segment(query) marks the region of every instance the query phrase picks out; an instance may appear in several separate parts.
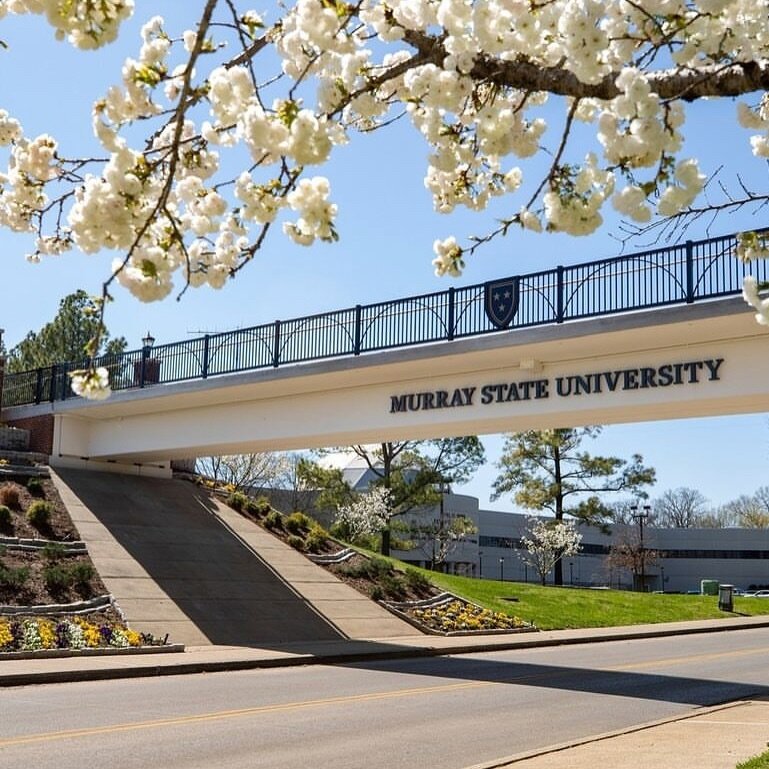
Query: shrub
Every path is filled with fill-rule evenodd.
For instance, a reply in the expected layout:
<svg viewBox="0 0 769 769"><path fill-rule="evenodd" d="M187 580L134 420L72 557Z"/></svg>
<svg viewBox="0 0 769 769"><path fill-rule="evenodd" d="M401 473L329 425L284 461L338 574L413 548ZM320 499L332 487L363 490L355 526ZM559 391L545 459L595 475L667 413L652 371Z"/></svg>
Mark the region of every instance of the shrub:
<svg viewBox="0 0 769 769"><path fill-rule="evenodd" d="M0 505L0 528L7 529L11 528L12 522L12 511L8 506L4 505Z"/></svg>
<svg viewBox="0 0 769 769"><path fill-rule="evenodd" d="M328 533L320 524L314 523L311 527L305 539L305 543L306 549L310 552L317 552L329 537Z"/></svg>
<svg viewBox="0 0 769 769"><path fill-rule="evenodd" d="M94 567L89 563L85 561L80 561L73 564L69 569L69 573L74 584L78 592L84 597L89 597L92 591L90 583L96 573Z"/></svg>
<svg viewBox="0 0 769 769"><path fill-rule="evenodd" d="M50 525L50 520L53 510L52 505L48 502L41 500L37 500L30 505L26 514L29 521L32 525L39 529L45 528Z"/></svg>
<svg viewBox="0 0 769 769"><path fill-rule="evenodd" d="M22 590L30 576L30 571L29 567L9 568L0 565L0 587L8 588L17 591Z"/></svg>
<svg viewBox="0 0 769 769"><path fill-rule="evenodd" d="M51 562L57 562L66 556L66 549L63 544L55 542L49 542L43 547L42 554L45 560Z"/></svg>
<svg viewBox="0 0 769 769"><path fill-rule="evenodd" d="M285 518L283 524L286 531L293 534L299 534L300 532L307 531L312 525L311 519L303 513L299 512L295 512Z"/></svg>
<svg viewBox="0 0 769 769"><path fill-rule="evenodd" d="M253 499L249 498L244 507L244 511L253 517L257 519L270 512L269 504L266 508L260 503Z"/></svg>
<svg viewBox="0 0 769 769"><path fill-rule="evenodd" d="M405 572L404 576L406 584L409 588L417 592L425 592L429 590L431 586L431 583L427 576L413 568L405 568Z"/></svg>
<svg viewBox="0 0 769 769"><path fill-rule="evenodd" d="M269 529L283 529L283 517L277 510L271 510L265 517L263 521L265 527Z"/></svg>
<svg viewBox="0 0 769 769"><path fill-rule="evenodd" d="M64 592L70 588L74 581L71 571L59 563L54 562L47 565L43 568L42 574L47 588L50 593L55 596Z"/></svg>
<svg viewBox="0 0 769 769"><path fill-rule="evenodd" d="M389 576L394 573L394 568L392 564L384 558L376 557L372 557L367 562L367 568L368 574L372 579L383 578Z"/></svg>
<svg viewBox="0 0 769 769"><path fill-rule="evenodd" d="M272 509L270 501L266 496L261 496L256 499L250 501L251 512L260 515L267 515Z"/></svg>
<svg viewBox="0 0 769 769"><path fill-rule="evenodd" d="M26 486L29 493L35 496L44 496L44 489L42 481L37 477L30 477L27 482Z"/></svg>
<svg viewBox="0 0 769 769"><path fill-rule="evenodd" d="M12 483L4 483L0 488L0 504L12 508L19 509L19 491L16 485Z"/></svg>
<svg viewBox="0 0 769 769"><path fill-rule="evenodd" d="M395 598L401 598L405 592L405 587L401 578L393 571L389 573L381 575L378 580L378 583L388 597Z"/></svg>
<svg viewBox="0 0 769 769"><path fill-rule="evenodd" d="M287 539L287 543L292 547L300 551L304 551L305 547L305 540L300 536L295 535L291 534Z"/></svg>
<svg viewBox="0 0 769 769"><path fill-rule="evenodd" d="M239 491L235 491L230 493L226 501L227 505L239 512L242 512L246 507L249 501L247 495Z"/></svg>
<svg viewBox="0 0 769 769"><path fill-rule="evenodd" d="M370 596L372 600L379 601L385 599L385 594L382 588L378 585L373 585L370 591Z"/></svg>

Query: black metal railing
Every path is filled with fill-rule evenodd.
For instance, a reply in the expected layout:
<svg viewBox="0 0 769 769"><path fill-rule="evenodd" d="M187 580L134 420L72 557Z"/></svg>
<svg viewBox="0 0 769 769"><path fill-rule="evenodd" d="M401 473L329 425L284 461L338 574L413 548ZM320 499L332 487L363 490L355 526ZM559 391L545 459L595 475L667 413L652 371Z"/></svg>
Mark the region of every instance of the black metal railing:
<svg viewBox="0 0 769 769"><path fill-rule="evenodd" d="M98 358L93 363L108 368L112 390L123 390L293 364L499 332L485 312L485 283L433 293L366 305L222 333L206 335L192 340L156 346ZM506 331L523 328L738 294L750 269L734 256L738 237L734 234L518 276L519 302L515 317ZM6 374L1 402L4 407L74 398L69 386L69 372L85 367L86 362L66 362L27 372ZM758 261L752 271L760 281L769 279L767 261Z"/></svg>

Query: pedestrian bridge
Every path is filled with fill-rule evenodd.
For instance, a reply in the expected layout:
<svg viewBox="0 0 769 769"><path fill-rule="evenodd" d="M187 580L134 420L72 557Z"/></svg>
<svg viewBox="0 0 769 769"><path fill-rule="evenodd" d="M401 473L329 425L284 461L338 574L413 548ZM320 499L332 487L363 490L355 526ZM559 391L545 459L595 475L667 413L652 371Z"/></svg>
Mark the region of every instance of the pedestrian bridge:
<svg viewBox="0 0 769 769"><path fill-rule="evenodd" d="M295 449L370 442L769 411L769 332L757 323L739 295L746 267L734 257L736 236L726 236L434 293L274 323L167 345L153 346L94 361L109 368L114 393L107 401L93 402L74 397L68 389L68 372L84 364L69 363L7 376L3 385L3 421L45 432L52 465L83 465L130 472L166 474L171 459L226 453Z"/></svg>

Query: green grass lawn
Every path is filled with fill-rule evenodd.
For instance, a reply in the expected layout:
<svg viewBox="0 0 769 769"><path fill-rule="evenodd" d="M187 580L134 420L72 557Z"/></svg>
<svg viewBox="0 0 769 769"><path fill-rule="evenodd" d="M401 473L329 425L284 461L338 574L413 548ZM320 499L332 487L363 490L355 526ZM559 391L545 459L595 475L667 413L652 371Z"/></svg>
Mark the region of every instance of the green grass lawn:
<svg viewBox="0 0 769 769"><path fill-rule="evenodd" d="M615 590L599 590L547 587L517 582L503 582L452 576L427 572L435 584L460 596L494 610L516 615L542 629L584 628L731 617L740 615L769 614L769 600L745 598L735 598L733 614L719 611L717 596L640 593ZM504 598L517 598L517 601L508 601Z"/></svg>
<svg viewBox="0 0 769 769"><path fill-rule="evenodd" d="M736 769L769 769L769 751L737 765Z"/></svg>
<svg viewBox="0 0 769 769"><path fill-rule="evenodd" d="M616 590L543 587L537 584L508 581L504 582L448 575L408 566L397 559L387 558L399 569L414 568L425 575L438 587L492 610L516 616L543 630L615 626L760 615L769 615L769 599L735 597L733 614L718 610L718 596L644 593ZM361 552L372 557L383 557L377 553L358 547ZM504 600L515 597L518 601Z"/></svg>

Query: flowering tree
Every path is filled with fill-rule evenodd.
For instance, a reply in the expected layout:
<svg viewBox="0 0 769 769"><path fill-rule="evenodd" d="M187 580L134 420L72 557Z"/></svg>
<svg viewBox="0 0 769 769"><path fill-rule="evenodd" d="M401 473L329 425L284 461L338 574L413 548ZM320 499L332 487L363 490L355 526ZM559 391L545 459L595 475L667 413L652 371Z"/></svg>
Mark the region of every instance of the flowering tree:
<svg viewBox="0 0 769 769"><path fill-rule="evenodd" d="M238 0L188 1L189 29L170 30L159 16L143 24L137 55L127 58L115 84L93 101L92 126L103 149L102 157L74 157L49 134L29 135L12 115L0 110L0 145L8 147L8 168L0 177L0 225L35 236L32 260L78 248L88 254L111 249L116 255L100 299L105 304L116 281L144 301L163 299L177 286L221 286L253 259L274 228L301 245L338 239L330 181L318 171L355 131L373 133L403 116L427 142L430 153L424 181L440 213L461 206L482 211L494 197L510 196L509 213L489 229L461 244L453 235L435 241L435 272L457 276L475 249L516 227L586 235L600 227L607 204L641 227L657 215L676 219L768 200L768 195L745 190L719 204L697 202L706 180L696 158L682 156L686 103L698 100L749 96L735 108L757 158L769 158L769 16L763 3L746 0L484 0L305 0L273 6L263 14L241 8ZM58 36L79 48L92 49L114 41L133 10L133 0L0 0L0 14L43 14ZM746 233L739 248L743 258L766 257L769 249L762 237ZM765 323L769 321L769 302L758 295L762 287L748 280L745 294ZM80 391L92 394L103 388L103 374L81 373ZM96 337L87 353L99 349Z"/></svg>
<svg viewBox="0 0 769 769"><path fill-rule="evenodd" d="M353 542L363 537L367 537L378 533L387 527L390 517L390 492L384 487L372 487L370 491L360 495L357 499L350 504L339 508L334 523L347 539Z"/></svg>
<svg viewBox="0 0 769 769"><path fill-rule="evenodd" d="M521 541L525 551L522 556L526 563L534 568L540 576L541 584L545 585L547 575L563 557L568 557L579 552L582 535L577 532L573 521L559 521L555 520L547 521L536 518L530 518L527 522L527 529Z"/></svg>

